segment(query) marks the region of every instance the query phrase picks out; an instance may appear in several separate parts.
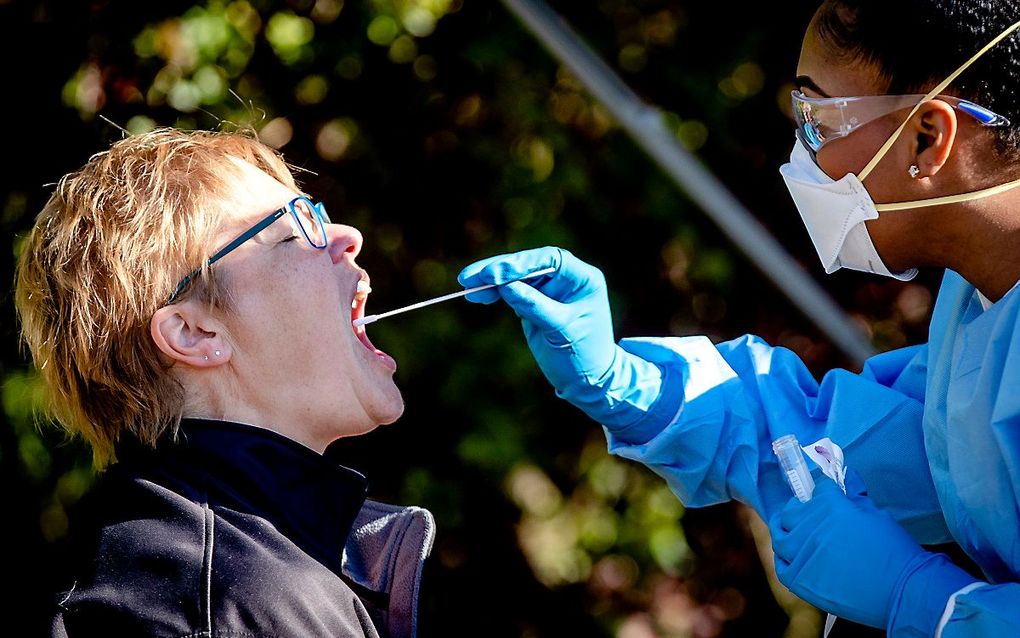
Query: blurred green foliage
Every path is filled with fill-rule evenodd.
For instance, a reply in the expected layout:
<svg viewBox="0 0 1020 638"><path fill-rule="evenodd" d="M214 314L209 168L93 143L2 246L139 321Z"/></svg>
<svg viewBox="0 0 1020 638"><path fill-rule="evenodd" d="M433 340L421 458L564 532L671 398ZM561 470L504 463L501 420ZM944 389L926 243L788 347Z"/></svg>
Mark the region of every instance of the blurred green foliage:
<svg viewBox="0 0 1020 638"><path fill-rule="evenodd" d="M143 3L117 1L0 0L0 35L8 94L1 113L11 161L0 187L0 225L11 242L0 265L10 279L19 244L55 180L122 135L163 125L230 130L251 127L299 168L306 190L323 200L335 218L361 228L367 241L359 261L373 274L372 308L385 309L455 289L455 275L466 263L487 255L548 244L560 244L606 271L619 336L705 334L719 340L752 331L798 352L818 374L844 361L640 153L570 74L556 65L497 2L448 0L261 0ZM431 635L542 636L803 636L817 632L819 616L768 581L767 539L757 522L733 505L686 512L661 481L645 469L607 456L599 428L556 399L530 357L513 316L504 308L449 304L375 324L370 330L375 342L397 358L408 410L399 424L339 445L338 455L370 476L375 499L423 505L436 513L439 529L426 604ZM599 0L589 3L553 3L642 96L663 108L669 129L725 182L807 266L817 272L815 257L776 172L793 142L785 107L803 29L815 7L812 2L742 5L674 0ZM28 631L38 630L53 590L64 585L75 507L93 480L87 450L37 418L46 396L19 347L10 295L3 298L1 472L14 502L6 521L17 590L10 602ZM883 350L923 340L935 279L906 284L839 274L825 282Z"/></svg>

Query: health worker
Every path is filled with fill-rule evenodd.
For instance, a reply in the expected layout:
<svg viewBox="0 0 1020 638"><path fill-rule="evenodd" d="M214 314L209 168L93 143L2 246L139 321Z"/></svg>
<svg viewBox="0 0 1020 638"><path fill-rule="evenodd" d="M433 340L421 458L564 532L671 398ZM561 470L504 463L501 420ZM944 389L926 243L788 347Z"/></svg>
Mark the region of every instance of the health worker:
<svg viewBox="0 0 1020 638"><path fill-rule="evenodd" d="M804 37L792 99L797 134L790 161L779 169L827 272L848 268L907 280L921 267L946 268L926 343L881 354L868 360L859 374L833 369L818 383L796 355L749 335L714 346L706 337L614 339L603 273L559 248L544 248L490 258L468 266L458 278L465 287L511 281L541 268L556 267L554 274L475 293L468 299L489 304L502 297L520 316L531 352L558 393L604 426L612 453L641 462L663 476L686 506L703 506L735 499L751 506L770 524L778 578L801 598L837 616L886 630L891 637L1020 636L1020 291L1020 42L1020 1L1006 0L826 0L816 12ZM816 491L807 503L792 498L769 443L790 433L804 444L829 438L845 456L847 492L815 470ZM921 546L956 542L979 568L974 575Z"/></svg>

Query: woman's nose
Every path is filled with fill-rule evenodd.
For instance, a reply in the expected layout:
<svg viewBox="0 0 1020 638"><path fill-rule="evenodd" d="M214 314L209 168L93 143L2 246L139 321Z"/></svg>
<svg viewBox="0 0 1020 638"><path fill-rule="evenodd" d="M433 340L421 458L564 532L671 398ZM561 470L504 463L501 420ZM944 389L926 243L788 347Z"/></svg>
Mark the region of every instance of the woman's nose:
<svg viewBox="0 0 1020 638"><path fill-rule="evenodd" d="M334 264L338 263L347 254L352 261L359 254L363 243L363 237L359 230L353 227L344 225L331 223L326 225L326 230L329 241L328 246L331 258Z"/></svg>

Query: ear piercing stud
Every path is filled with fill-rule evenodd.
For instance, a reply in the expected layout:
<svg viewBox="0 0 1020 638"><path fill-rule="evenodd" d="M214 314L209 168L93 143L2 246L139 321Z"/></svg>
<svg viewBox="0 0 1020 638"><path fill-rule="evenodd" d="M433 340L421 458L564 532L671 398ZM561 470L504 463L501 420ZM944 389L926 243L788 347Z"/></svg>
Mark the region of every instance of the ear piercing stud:
<svg viewBox="0 0 1020 638"><path fill-rule="evenodd" d="M920 172L919 168L916 164L912 164L908 169L908 172L911 178L916 178Z"/></svg>
<svg viewBox="0 0 1020 638"><path fill-rule="evenodd" d="M216 350L214 354L217 357L221 355L221 351L217 350Z"/></svg>

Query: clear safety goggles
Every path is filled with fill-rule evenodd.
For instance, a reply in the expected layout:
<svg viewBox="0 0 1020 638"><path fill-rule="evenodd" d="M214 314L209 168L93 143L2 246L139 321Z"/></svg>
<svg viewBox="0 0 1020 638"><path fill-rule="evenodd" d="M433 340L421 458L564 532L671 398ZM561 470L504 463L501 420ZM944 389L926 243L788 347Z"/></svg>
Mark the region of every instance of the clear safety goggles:
<svg viewBox="0 0 1020 638"><path fill-rule="evenodd" d="M913 107L924 99L926 95L890 95L818 98L809 97L797 90L791 92L794 119L797 126L797 135L812 152L816 152L828 142L848 135L858 128L878 118L902 109ZM1007 118L969 101L954 97L940 95L936 99L946 102L958 110L972 117L983 126L994 127L1007 126L1011 123Z"/></svg>

